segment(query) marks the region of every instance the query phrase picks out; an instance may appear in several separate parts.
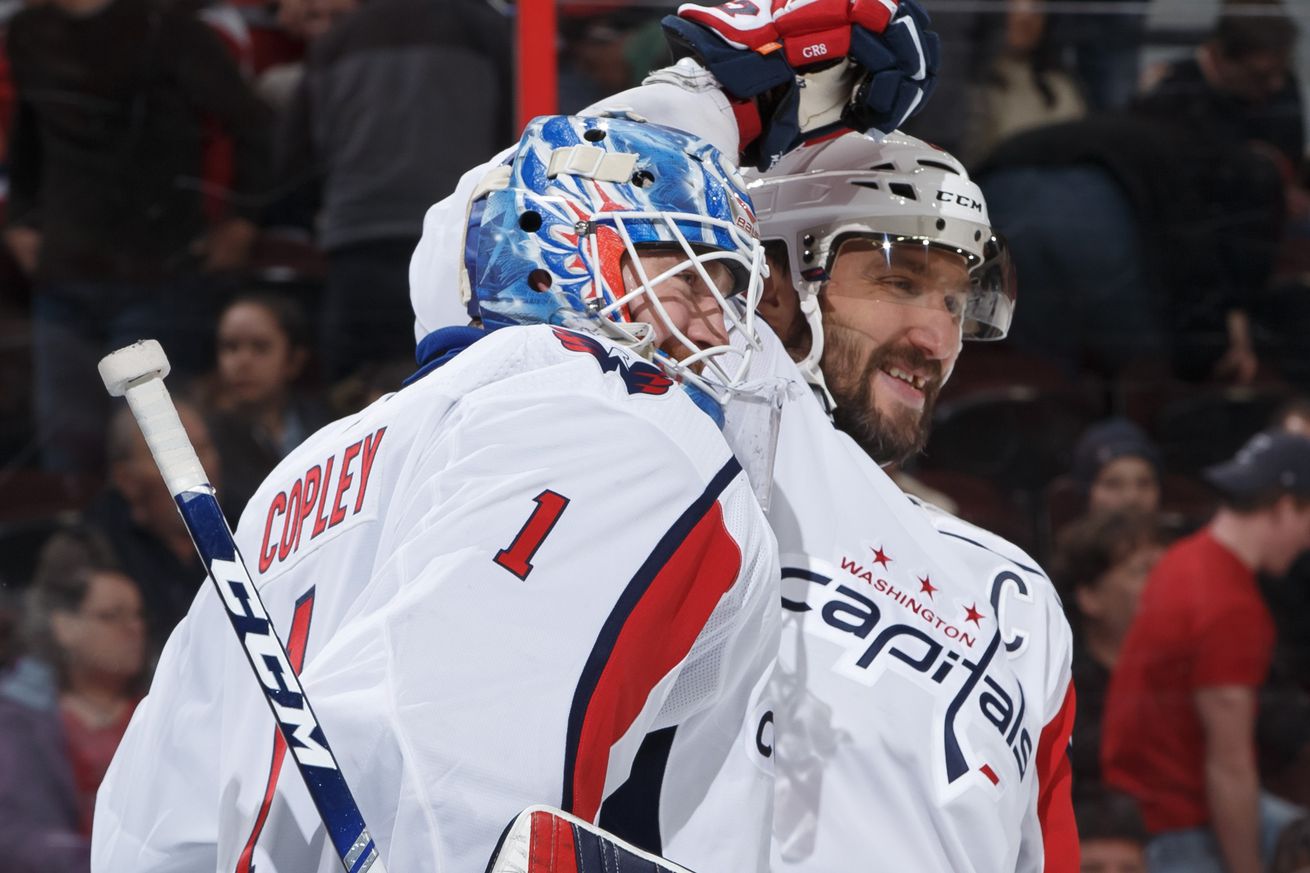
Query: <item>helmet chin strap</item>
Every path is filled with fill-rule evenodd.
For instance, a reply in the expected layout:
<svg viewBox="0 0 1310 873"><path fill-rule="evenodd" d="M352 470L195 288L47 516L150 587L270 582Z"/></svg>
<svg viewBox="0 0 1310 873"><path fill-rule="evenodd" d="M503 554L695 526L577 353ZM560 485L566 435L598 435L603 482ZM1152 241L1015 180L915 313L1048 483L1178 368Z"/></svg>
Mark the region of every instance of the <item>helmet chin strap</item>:
<svg viewBox="0 0 1310 873"><path fill-rule="evenodd" d="M824 348L824 334L818 296L821 286L804 292L797 290L800 310L805 319L810 335L810 347L804 358L797 362L797 366L807 383L818 393L827 413L831 416L836 407L836 403L826 384L825 378L820 365Z"/></svg>
<svg viewBox="0 0 1310 873"><path fill-rule="evenodd" d="M646 360L652 360L656 350L654 342L656 331L654 325L646 322L618 322L602 317L595 320L595 324L599 326L602 332L617 343L629 349Z"/></svg>

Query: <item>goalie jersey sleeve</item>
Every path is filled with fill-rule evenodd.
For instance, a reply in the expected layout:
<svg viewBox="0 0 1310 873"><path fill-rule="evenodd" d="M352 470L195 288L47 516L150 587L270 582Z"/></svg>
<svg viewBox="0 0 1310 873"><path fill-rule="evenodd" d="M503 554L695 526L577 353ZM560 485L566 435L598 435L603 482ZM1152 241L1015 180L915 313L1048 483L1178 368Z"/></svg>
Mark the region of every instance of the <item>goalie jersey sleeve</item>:
<svg viewBox="0 0 1310 873"><path fill-rule="evenodd" d="M674 386L642 378L640 361L593 341L578 345L567 332L535 327L498 330L414 385L318 433L282 463L251 501L238 528L238 543L326 733L389 870L481 871L505 824L526 805L546 802L593 821L603 799L625 779L643 736L697 720L738 724L771 665L778 643L774 544L744 477L711 421ZM340 869L292 761L281 762L270 715L209 585L174 636L100 792L93 845L94 870L303 871ZM705 732L694 774L678 781L691 808L736 751L731 731ZM736 869L748 869L767 851L768 809L724 833ZM768 784L740 782L743 808Z"/></svg>

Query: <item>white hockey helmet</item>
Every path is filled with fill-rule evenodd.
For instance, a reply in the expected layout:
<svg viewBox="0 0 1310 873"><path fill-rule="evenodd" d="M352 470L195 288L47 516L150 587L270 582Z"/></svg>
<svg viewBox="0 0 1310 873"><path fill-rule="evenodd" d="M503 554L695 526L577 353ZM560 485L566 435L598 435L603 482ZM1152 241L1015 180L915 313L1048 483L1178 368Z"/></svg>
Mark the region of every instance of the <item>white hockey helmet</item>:
<svg viewBox="0 0 1310 873"><path fill-rule="evenodd" d="M894 132L880 141L862 134L852 133L789 153L765 175L748 172L749 188L764 241L776 240L785 244L793 284L812 336L811 349L798 366L813 385L825 386L819 365L823 351L823 333L818 298L841 244L852 237L876 238L887 244L920 243L948 250L966 257L972 283L962 319L963 338L979 340L1002 339L1008 331L1015 304L1013 273L1003 238L991 228L984 196L956 157L906 133Z"/></svg>

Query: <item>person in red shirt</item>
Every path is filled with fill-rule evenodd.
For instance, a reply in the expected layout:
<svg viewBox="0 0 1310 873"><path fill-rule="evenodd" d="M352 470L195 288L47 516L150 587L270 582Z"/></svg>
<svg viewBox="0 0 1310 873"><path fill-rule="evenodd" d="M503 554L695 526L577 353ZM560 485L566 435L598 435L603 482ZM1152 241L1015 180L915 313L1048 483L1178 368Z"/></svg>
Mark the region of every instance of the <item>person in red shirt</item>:
<svg viewBox="0 0 1310 873"><path fill-rule="evenodd" d="M1256 766L1255 732L1257 692L1268 672L1275 640L1274 623L1256 585L1256 572L1282 575L1301 552L1310 547L1310 438L1268 431L1255 436L1230 461L1205 471L1205 479L1221 493L1222 505L1208 526L1170 547L1151 573L1110 683L1102 729L1102 768L1106 783L1136 797L1153 838L1147 849L1151 872L1167 871L1259 873L1276 837L1278 828L1296 813L1261 795Z"/></svg>

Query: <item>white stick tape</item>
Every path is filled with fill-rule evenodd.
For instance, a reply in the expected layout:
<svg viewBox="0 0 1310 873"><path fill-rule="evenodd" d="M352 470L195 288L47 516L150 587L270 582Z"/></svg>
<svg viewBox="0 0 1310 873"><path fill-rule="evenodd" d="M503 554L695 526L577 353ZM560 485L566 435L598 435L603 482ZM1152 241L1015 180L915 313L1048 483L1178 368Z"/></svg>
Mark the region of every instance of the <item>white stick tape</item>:
<svg viewBox="0 0 1310 873"><path fill-rule="evenodd" d="M192 445L181 422L176 408L162 379L153 378L126 389L125 395L170 493L176 495L194 487L207 484L208 480Z"/></svg>

